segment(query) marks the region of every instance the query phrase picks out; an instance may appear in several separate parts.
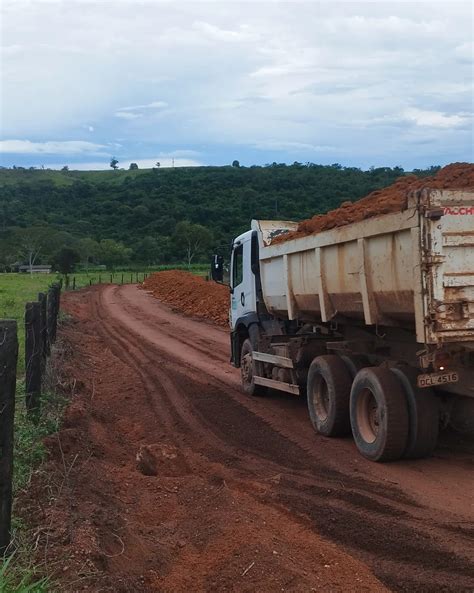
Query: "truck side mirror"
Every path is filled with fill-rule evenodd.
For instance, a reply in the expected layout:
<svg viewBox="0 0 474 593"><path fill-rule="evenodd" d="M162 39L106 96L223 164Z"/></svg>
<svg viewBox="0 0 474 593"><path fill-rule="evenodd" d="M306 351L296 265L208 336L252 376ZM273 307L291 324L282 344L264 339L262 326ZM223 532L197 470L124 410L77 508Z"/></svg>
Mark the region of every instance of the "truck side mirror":
<svg viewBox="0 0 474 593"><path fill-rule="evenodd" d="M223 257L219 255L213 255L211 261L211 278L216 282L223 283L224 271L224 264Z"/></svg>

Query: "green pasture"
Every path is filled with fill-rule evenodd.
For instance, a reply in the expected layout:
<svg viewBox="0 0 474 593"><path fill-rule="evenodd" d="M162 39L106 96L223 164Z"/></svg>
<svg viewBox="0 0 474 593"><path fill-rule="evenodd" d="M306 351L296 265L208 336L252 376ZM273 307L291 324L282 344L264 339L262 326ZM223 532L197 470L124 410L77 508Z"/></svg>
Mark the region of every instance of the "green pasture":
<svg viewBox="0 0 474 593"><path fill-rule="evenodd" d="M24 352L25 334L24 319L25 303L36 300L39 292L46 292L49 286L61 278L60 274L35 274L5 273L0 275L0 318L15 319L18 323L19 352L18 369L20 373L24 373ZM172 269L179 269L188 270L197 275L206 275L209 269L208 264L194 264L189 267L184 265L162 265L147 269L135 270L127 269L111 271L99 270L83 271L71 274L69 278L69 288L72 289L74 278L76 290L82 288L101 283L127 284L131 283L142 282L145 274ZM62 286L65 286L64 277Z"/></svg>

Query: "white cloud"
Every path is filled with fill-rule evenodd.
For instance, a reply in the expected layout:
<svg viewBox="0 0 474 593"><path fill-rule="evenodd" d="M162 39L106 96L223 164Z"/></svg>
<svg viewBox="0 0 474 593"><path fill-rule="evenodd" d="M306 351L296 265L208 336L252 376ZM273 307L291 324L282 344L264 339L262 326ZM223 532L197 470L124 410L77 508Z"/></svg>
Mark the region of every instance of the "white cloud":
<svg viewBox="0 0 474 593"><path fill-rule="evenodd" d="M414 123L418 126L424 126L436 128L457 128L467 123L472 117L468 114L447 114L436 111L423 110L414 108L409 108L404 111L403 118Z"/></svg>
<svg viewBox="0 0 474 593"><path fill-rule="evenodd" d="M199 21L192 24L194 29L203 33L208 37L214 40L222 42L236 42L244 40L248 40L252 38L252 34L251 33L246 25L241 25L239 30L228 30L220 28L207 22Z"/></svg>
<svg viewBox="0 0 474 593"><path fill-rule="evenodd" d="M0 50L1 54L6 55L4 56L17 54L23 51L24 47L21 45L17 44L14 44L6 46L1 46Z"/></svg>
<svg viewBox="0 0 474 593"><path fill-rule="evenodd" d="M316 145L307 143L273 140L263 140L256 143L255 147L260 150L271 150L284 151L292 153L297 152L319 152L323 151L326 152L335 150L333 146L325 145Z"/></svg>
<svg viewBox="0 0 474 593"><path fill-rule="evenodd" d="M158 109L165 108L169 105L164 101L154 101L147 104L145 104L123 107L122 107L117 110L121 112L124 111L134 111L142 109Z"/></svg>
<svg viewBox="0 0 474 593"><path fill-rule="evenodd" d="M0 140L0 152L14 154L62 154L73 155L86 154L102 154L106 146L85 141L58 141L34 142L27 140Z"/></svg>
<svg viewBox="0 0 474 593"><path fill-rule="evenodd" d="M118 111L114 114L116 118L122 119L131 120L139 118L143 116L141 113L135 113L128 111Z"/></svg>

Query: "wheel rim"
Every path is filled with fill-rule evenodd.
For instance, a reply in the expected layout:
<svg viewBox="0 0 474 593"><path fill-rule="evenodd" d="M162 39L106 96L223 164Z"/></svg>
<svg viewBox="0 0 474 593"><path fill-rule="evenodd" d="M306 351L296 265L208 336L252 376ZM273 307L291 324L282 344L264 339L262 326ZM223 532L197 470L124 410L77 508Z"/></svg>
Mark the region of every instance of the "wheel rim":
<svg viewBox="0 0 474 593"><path fill-rule="evenodd" d="M323 422L328 418L330 403L330 401L327 383L320 374L316 379L313 386L313 397L315 412L319 419Z"/></svg>
<svg viewBox="0 0 474 593"><path fill-rule="evenodd" d="M246 353L241 360L241 375L243 383L247 385L251 384L253 377L253 361L251 353Z"/></svg>
<svg viewBox="0 0 474 593"><path fill-rule="evenodd" d="M368 443L373 443L377 438L379 430L380 420L379 408L378 407L377 402L372 392L368 389L364 389L359 396L356 407L356 414L357 424L361 437Z"/></svg>

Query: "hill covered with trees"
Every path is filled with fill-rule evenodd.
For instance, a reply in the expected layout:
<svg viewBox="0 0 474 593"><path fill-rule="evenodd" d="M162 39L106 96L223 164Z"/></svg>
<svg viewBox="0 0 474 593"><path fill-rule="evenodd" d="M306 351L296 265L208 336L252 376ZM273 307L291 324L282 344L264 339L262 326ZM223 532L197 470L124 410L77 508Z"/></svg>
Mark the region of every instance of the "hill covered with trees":
<svg viewBox="0 0 474 593"><path fill-rule="evenodd" d="M5 269L13 263L43 263L52 261L63 248L76 250L82 263L102 263L112 267L132 262L147 264L206 261L213 251L228 254L231 238L249 228L251 218L301 220L337 207L344 201L359 199L375 189L387 186L406 173L400 168L378 168L365 171L336 164L329 166L295 163L289 166L275 163L264 167L241 167L234 161L234 166L116 171L92 171L88 172L12 169L0 169L0 269ZM432 167L427 170L414 170L418 176L432 175L439 167Z"/></svg>

